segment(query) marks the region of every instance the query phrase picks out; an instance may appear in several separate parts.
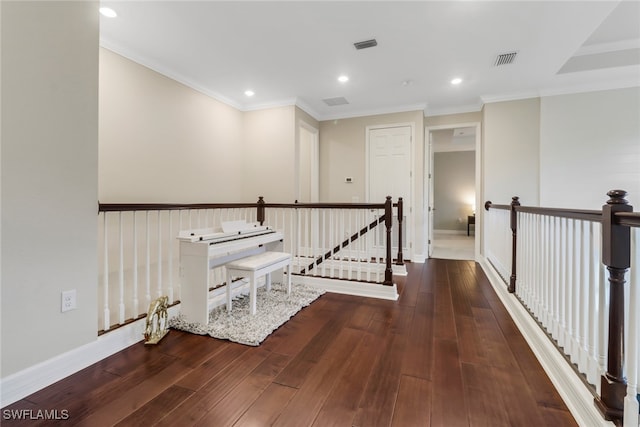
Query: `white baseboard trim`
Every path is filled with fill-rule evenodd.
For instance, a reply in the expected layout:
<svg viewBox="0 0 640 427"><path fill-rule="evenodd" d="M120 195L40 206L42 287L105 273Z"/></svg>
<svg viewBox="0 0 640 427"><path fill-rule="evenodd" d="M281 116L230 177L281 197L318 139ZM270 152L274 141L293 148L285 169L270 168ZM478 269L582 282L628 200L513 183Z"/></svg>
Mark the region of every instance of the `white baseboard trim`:
<svg viewBox="0 0 640 427"><path fill-rule="evenodd" d="M395 283L390 286L385 285L342 280L318 277L310 276L295 276L295 282L304 284L326 290L328 292L352 295L391 300L397 300L399 296L397 291L397 287Z"/></svg>
<svg viewBox="0 0 640 427"><path fill-rule="evenodd" d="M100 336L94 341L8 376L0 380L0 407L4 407L48 386L132 345L142 341L147 318L143 318ZM179 310L178 306L169 307L169 316L178 315Z"/></svg>
<svg viewBox="0 0 640 427"><path fill-rule="evenodd" d="M426 255L421 253L419 254L414 253L412 258L411 261L413 263L425 263L427 258L427 256Z"/></svg>
<svg viewBox="0 0 640 427"><path fill-rule="evenodd" d="M1 379L0 380L0 407L5 407L114 354L136 343L142 344L144 331L147 318L143 318L97 337L95 341L86 344ZM397 284L390 286L321 278L309 276L295 276L294 282L312 285L333 292L392 300L398 300ZM226 303L225 286L216 289L209 294L209 309ZM248 293L248 284L239 281L238 286L234 286L233 294ZM180 310L180 303L169 308L169 317L178 315Z"/></svg>
<svg viewBox="0 0 640 427"><path fill-rule="evenodd" d="M501 301L544 369L578 424L587 427L603 426L614 427L614 423L604 420L595 406L593 396L554 345L515 296L507 291L506 286L498 274L485 257L481 256L479 262L494 289Z"/></svg>
<svg viewBox="0 0 640 427"><path fill-rule="evenodd" d="M402 276L407 276L408 274L405 263L401 265L393 264L392 265L392 273L393 275Z"/></svg>

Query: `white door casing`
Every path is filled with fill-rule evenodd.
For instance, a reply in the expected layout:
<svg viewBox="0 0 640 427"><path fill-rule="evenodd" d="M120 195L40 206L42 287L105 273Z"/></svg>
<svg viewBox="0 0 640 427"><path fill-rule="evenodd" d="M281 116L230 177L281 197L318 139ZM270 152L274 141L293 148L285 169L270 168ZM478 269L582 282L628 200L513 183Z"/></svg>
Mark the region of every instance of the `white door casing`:
<svg viewBox="0 0 640 427"><path fill-rule="evenodd" d="M428 256L430 257L432 253L432 249L430 243L433 239L433 212L434 208L433 203L434 198L433 177L433 165L434 153L432 147L432 139L431 132L436 130L475 127L475 209L476 215L475 236L475 258L477 260L481 252L483 215L482 210L484 205L482 201L483 200L482 169L482 136L481 124L477 122L469 123L456 123L445 125L425 126L425 144L428 144L428 149L425 149L425 165L429 165L428 169L424 170L423 182L428 182L424 187L428 194L425 195L425 200L429 200L427 216L429 223L428 229L429 231L426 237L426 242L428 246Z"/></svg>

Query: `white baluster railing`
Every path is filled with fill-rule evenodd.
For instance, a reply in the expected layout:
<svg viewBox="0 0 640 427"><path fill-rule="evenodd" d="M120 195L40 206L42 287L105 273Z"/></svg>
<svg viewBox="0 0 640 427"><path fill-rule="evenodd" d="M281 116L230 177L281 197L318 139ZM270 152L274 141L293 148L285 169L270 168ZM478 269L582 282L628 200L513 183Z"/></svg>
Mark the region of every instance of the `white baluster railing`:
<svg viewBox="0 0 640 427"><path fill-rule="evenodd" d="M486 256L503 280L508 284L511 272L512 254L512 245L510 225L510 206L506 205L492 205L485 213L485 250Z"/></svg>
<svg viewBox="0 0 640 427"><path fill-rule="evenodd" d="M488 212L485 216L485 241L484 254L508 286L508 277L516 278L513 291L522 304L566 356L580 376L596 390L596 405L604 416L623 420L623 427L639 427L640 339L640 214L631 212L624 198L626 193L618 189L607 193L611 198L601 211L554 209L508 205L494 205L487 201ZM514 249L516 261L513 266L510 262L511 248L507 238L511 233L512 219L515 214L517 243ZM630 243L625 235L628 231L631 235ZM620 400L625 392L624 403ZM630 252L630 265L627 257Z"/></svg>
<svg viewBox="0 0 640 427"><path fill-rule="evenodd" d="M99 324L104 332L146 315L146 310L153 298L166 295L172 303L180 300L180 292L178 232L190 229L219 227L222 222L243 219L250 223L256 222L259 214L256 204L237 204L237 206L219 205L101 205L99 258L101 263L99 286ZM380 283L386 281L385 262L385 238L378 239L377 235L384 235L384 221L368 232L360 236L362 230L368 228L373 219L385 215L384 205L345 205L295 204L291 205L270 205L264 212L264 224L284 233L284 250L294 255L292 273L349 280L362 280L365 273L369 282ZM223 266L210 270L209 277L210 288L222 285L225 279ZM116 312L117 322L112 323ZM144 276L144 286L139 280Z"/></svg>
<svg viewBox="0 0 640 427"><path fill-rule="evenodd" d="M598 327L607 323L608 303L607 299L608 285L602 280L604 267L600 262L600 223L593 220L563 218L520 210L518 214L517 275L515 293L532 315L547 332L593 386L598 387L601 373L597 360L606 358L606 349L598 345L602 335L606 335L606 329Z"/></svg>

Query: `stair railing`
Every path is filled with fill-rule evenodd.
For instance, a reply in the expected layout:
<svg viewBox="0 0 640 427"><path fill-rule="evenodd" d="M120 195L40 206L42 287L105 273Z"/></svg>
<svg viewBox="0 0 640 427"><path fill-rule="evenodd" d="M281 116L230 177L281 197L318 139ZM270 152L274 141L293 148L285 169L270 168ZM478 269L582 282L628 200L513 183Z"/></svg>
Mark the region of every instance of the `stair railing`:
<svg viewBox="0 0 640 427"><path fill-rule="evenodd" d="M337 203L295 204L267 204L261 196L255 203L177 204L99 204L99 239L98 321L100 334L144 317L150 302L159 296L168 295L170 305L180 301L179 247L176 235L183 230L219 227L223 221L245 220L250 223L258 222L285 233L284 250L294 255L294 274L315 275L343 280L350 280L388 285L392 284L391 230L393 205L389 196L384 204L341 204ZM223 267L210 270L209 281L210 291L225 284ZM373 218L377 218L377 225L362 233L363 224L371 224ZM316 267L308 269L312 261ZM324 258L322 262L317 261L318 256ZM324 257L331 250L331 256Z"/></svg>
<svg viewBox="0 0 640 427"><path fill-rule="evenodd" d="M600 211L560 209L521 206L518 197L514 197L510 205L496 205L491 202L485 204L486 214L485 255L504 282L508 290L516 296L589 386L594 395L595 403L605 419L625 423L622 425L637 427L639 418L640 346L640 214L634 211L625 199L626 191L613 190L608 193L609 199Z"/></svg>

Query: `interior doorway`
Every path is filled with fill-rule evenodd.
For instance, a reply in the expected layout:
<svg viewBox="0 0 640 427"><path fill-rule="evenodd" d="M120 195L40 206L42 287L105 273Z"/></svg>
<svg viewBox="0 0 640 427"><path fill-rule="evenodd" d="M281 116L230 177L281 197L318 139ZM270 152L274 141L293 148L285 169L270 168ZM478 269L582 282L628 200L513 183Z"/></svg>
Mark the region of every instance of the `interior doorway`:
<svg viewBox="0 0 640 427"><path fill-rule="evenodd" d="M428 205L426 217L429 223L427 240L428 244L428 254L430 258L475 260L479 251L479 240L480 225L478 207L480 195L480 123L465 123L452 125L427 127L426 132L429 148L425 151L428 157L424 163L429 165L426 177L426 184Z"/></svg>

